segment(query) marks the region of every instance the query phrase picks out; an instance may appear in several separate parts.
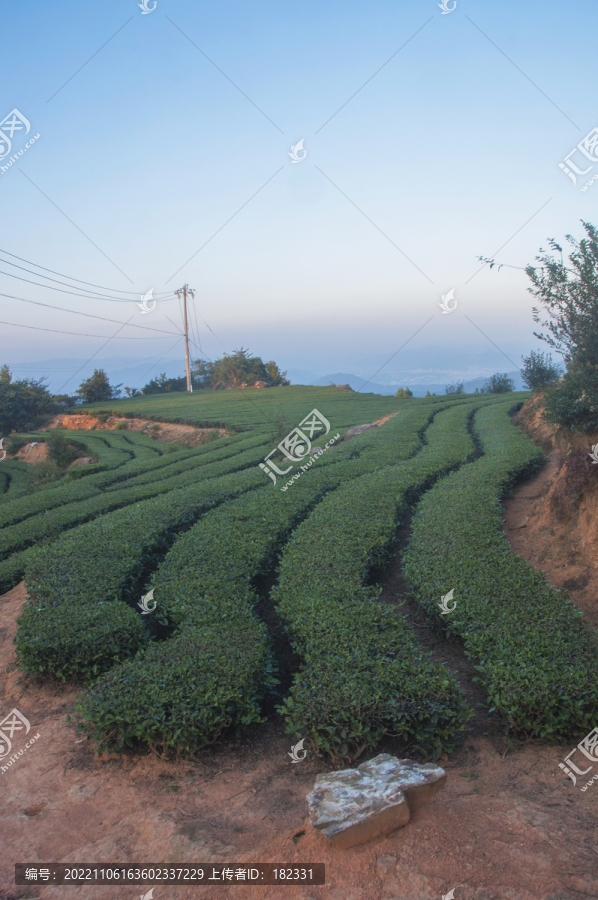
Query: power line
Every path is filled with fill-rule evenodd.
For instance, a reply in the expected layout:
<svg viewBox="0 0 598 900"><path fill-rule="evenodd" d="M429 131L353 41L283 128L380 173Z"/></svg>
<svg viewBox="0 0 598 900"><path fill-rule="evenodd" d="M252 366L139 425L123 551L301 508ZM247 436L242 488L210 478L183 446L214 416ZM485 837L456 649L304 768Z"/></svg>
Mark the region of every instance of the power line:
<svg viewBox="0 0 598 900"><path fill-rule="evenodd" d="M2 263L7 264L33 275L36 277L42 277L49 281L51 281L69 288L75 286L56 279L53 279L48 276L30 270L25 267L19 266L9 260L0 260ZM105 299L101 295L94 291L90 291L86 288L84 288L85 292L93 297L97 297L101 299ZM118 300L118 302L131 302L125 298L106 298L113 300ZM10 273L6 273L2 272L9 277L19 277ZM164 297L172 296L170 292L164 292ZM37 286L48 287L48 285L39 285ZM124 293L134 293L132 292L121 292ZM69 276L65 276L64 277L69 278Z"/></svg>
<svg viewBox="0 0 598 900"><path fill-rule="evenodd" d="M125 298L121 299L97 296L90 296L87 294L82 294L64 290L60 288L53 287L50 285L43 284L23 278L14 274L0 270L0 274L43 288L75 296L81 297L87 300L103 300L113 302L123 302L130 303L134 301ZM171 297L167 297L156 300L158 302L164 302L168 299L174 299Z"/></svg>
<svg viewBox="0 0 598 900"><path fill-rule="evenodd" d="M117 291L117 289L113 289L91 283L85 282L67 275L62 274L49 269L27 260L19 257L0 248L0 252L10 256L35 267L43 269L57 275L59 275L64 278L94 287L99 287L100 289L119 293L130 294L135 294L138 292Z"/></svg>
<svg viewBox="0 0 598 900"><path fill-rule="evenodd" d="M114 320L74 310L70 310L63 308L28 299L0 293L0 297L4 297L53 309L69 313L93 318L118 324L123 324L117 320ZM144 326L137 324L130 326L140 328L147 330L159 331L166 334L172 334L171 332L167 332L160 329L153 328L149 326Z"/></svg>
<svg viewBox="0 0 598 900"><path fill-rule="evenodd" d="M97 338L102 338L107 337L94 334L80 333L76 333L60 330L45 328L34 326L25 325L18 323L11 323L0 321L0 324L16 327L21 327L33 330L37 330L50 333L57 333L66 334L74 336L83 336ZM144 337L124 337L118 339L127 340L164 340L163 337L148 338ZM125 325L129 324L127 321Z"/></svg>

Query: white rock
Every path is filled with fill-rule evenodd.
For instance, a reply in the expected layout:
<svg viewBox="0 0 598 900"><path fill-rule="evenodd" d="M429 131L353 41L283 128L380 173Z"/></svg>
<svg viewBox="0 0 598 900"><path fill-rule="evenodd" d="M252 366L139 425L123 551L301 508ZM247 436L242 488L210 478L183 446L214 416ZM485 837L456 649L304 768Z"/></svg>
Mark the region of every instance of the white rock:
<svg viewBox="0 0 598 900"><path fill-rule="evenodd" d="M446 774L442 768L433 764L421 764L409 759L400 760L387 754L382 754L356 768L318 775L314 789L307 795L310 823L338 847L347 848L387 834L407 824L412 813L446 784Z"/></svg>

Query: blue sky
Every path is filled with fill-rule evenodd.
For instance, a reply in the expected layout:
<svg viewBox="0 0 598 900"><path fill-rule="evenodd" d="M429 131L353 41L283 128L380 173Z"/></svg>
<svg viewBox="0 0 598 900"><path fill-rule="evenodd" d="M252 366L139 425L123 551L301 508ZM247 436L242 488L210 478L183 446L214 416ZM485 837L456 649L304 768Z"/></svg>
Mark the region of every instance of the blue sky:
<svg viewBox="0 0 598 900"><path fill-rule="evenodd" d="M537 346L525 273L514 267L479 271L478 254L496 259L520 268L531 262L548 237L581 236L581 219L597 222L598 182L582 193L583 176L575 186L557 165L598 123L593 71L598 6L594 0L558 5L458 1L455 11L443 16L435 0L368 4L325 2L241 4L158 0L155 12L143 16L136 0L64 1L58 4L1 2L4 41L0 59L1 119L17 107L41 136L0 178L1 249L59 272L124 292L169 291L187 282L196 289L196 338L211 358L241 345L293 369L371 374L420 327L409 348L441 347L456 356L493 349L488 337L513 359ZM96 352L118 325L0 297L1 321L90 334L83 338L1 325L0 357L21 366L39 359L86 358ZM179 301L168 301L146 316L132 302L119 304L55 293L0 275L0 292L122 321L174 331L165 316L180 324ZM127 327L100 355L148 359L181 355L181 345L168 355L174 338ZM454 287L458 308L444 317L437 302ZM287 151L302 138L307 158L293 165ZM16 134L12 152L23 148L26 138ZM384 372L400 370L400 353Z"/></svg>

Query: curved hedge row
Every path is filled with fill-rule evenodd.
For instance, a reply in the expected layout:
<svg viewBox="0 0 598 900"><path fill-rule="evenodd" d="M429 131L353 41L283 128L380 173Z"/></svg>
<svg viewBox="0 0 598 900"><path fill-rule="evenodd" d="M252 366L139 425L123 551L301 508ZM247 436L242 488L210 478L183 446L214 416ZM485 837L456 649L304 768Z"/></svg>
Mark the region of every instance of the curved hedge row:
<svg viewBox="0 0 598 900"><path fill-rule="evenodd" d="M256 465L263 455L263 449L259 447L234 455L230 458L196 467L191 471L165 479L158 479L151 483L135 486L135 479L123 486L119 484L119 490L95 494L88 499L62 506L28 518L14 525L11 529L0 534L0 557L5 557L12 553L22 550L40 541L55 538L64 530L86 522L95 517L119 508L188 485L191 489L199 482Z"/></svg>
<svg viewBox="0 0 598 900"><path fill-rule="evenodd" d="M42 613L46 606L67 603L77 605L87 601L98 602L128 598L124 586L132 587L140 576L149 551L146 542L154 540L154 527L148 520L151 510L146 500L132 508L104 515L64 536L50 546L26 551L22 556L27 566L25 579L33 601L37 601ZM88 648L83 655L74 650L72 665L65 666L64 657L69 655L68 646L57 637L42 654L40 648L45 639L46 630L52 627L49 621L52 615L33 617L31 613L28 620L32 623L18 639L23 648L34 638L36 645L30 662L27 649L23 650L24 665L65 677L88 672L85 661ZM187 484L197 476L195 470L159 483L130 489L121 487L121 492L101 495L79 505L87 514L93 506L114 500L121 504L140 500L145 492L168 491L167 496L156 498L159 521L163 522L177 516L177 510L169 510L185 492L185 499L197 497L198 484ZM238 473L240 480L221 479L201 483L207 486L237 484L270 487L260 469L256 466L245 472ZM404 421L400 430L407 442L402 447L405 452L411 452L413 440L421 429L422 417L418 414ZM344 444L345 455L336 460L343 465L346 478L353 472L359 474L361 464L356 449ZM377 432L378 453L383 463L395 441L392 428L385 432ZM236 455L232 458L236 467L251 453L250 460L255 463L264 456L263 448L259 447ZM20 524L24 526L39 525L38 519L43 519L46 526L51 517L58 518L61 511L72 518L73 510L67 507ZM181 478L186 482L184 488L174 493L170 489L172 484L180 483ZM201 473L229 463L225 462L202 466ZM10 559L7 564L9 578L15 578L16 573ZM307 490L313 477L303 481ZM355 458L348 460L344 457L350 451ZM371 452L369 458L369 465L377 453ZM431 415L428 411L422 421L427 421ZM97 541L101 551L93 550ZM278 503L280 493L273 492ZM112 657L106 657L106 668ZM4 575L0 563L0 579ZM354 440L358 443L365 433Z"/></svg>
<svg viewBox="0 0 598 900"><path fill-rule="evenodd" d="M25 579L30 599L19 624L16 641L20 665L27 671L49 674L62 679L94 675L112 666L117 658L114 654L114 644L122 648L121 656L127 656L145 640L141 619L134 606L140 597L136 584L156 556L163 555L175 539L178 532L191 524L209 508L244 491L253 489L262 483L259 470L251 469L167 494L101 517L64 536L50 546L36 548L27 561ZM128 607L122 600L132 603Z"/></svg>
<svg viewBox="0 0 598 900"><path fill-rule="evenodd" d="M299 519L321 493L338 483L331 474L317 472L290 496L283 499L267 485L248 495L233 500L207 514L193 528L178 539L156 573L153 583L160 621L178 629L174 637L152 646L146 654L127 662L100 679L78 706L89 730L102 747L118 748L139 741L164 750L171 748L192 750L213 742L224 728L261 721L260 700L275 681L273 661L266 627L251 610L258 599L251 580L270 569L276 550ZM248 648L247 660L239 651ZM186 677L182 685L177 678Z"/></svg>
<svg viewBox="0 0 598 900"><path fill-rule="evenodd" d="M400 735L426 752L438 753L451 748L454 736L469 718L468 707L454 679L439 665L431 662L397 610L374 602L380 589L365 584L369 574L384 562L398 523L417 493L452 468L465 462L475 449L466 429L474 405L469 401L439 413L426 433L427 445L412 459L354 480L324 500L299 527L282 555L279 584L272 593L296 651L304 659L290 694L281 707L290 733L308 738L315 748L329 752L333 758L357 758L366 747L373 748L384 734Z"/></svg>
<svg viewBox="0 0 598 900"><path fill-rule="evenodd" d="M272 683L272 662L266 630L251 610L257 600L252 579L271 570L275 555L297 523L323 496L346 480L359 476L363 466L386 462L389 456L412 452L414 439L430 416L429 410L422 421L419 412L383 431L365 433L357 438L366 462L348 443L320 459L329 463L313 469L282 496L270 486L227 503L203 517L201 521L177 540L151 582L159 608L156 613L164 625L179 629L173 638L150 648L146 654L126 662L101 678L78 707L89 731L103 748L119 749L138 741L163 749L176 748L189 750L213 742L225 727L259 721L260 699ZM240 677L230 662L231 650L239 637L251 647L250 668ZM417 672L419 648L411 635L409 665ZM184 676L193 683L186 693L176 679ZM215 646L208 643L216 633L219 637ZM213 677L213 668L220 674L216 681ZM406 440L397 442L399 433Z"/></svg>
<svg viewBox="0 0 598 900"><path fill-rule="evenodd" d="M28 464L16 460L12 460L5 459L1 464L2 470L7 482L5 492L0 496L4 502L9 502L13 499L19 499L22 493L28 490L30 486L30 482L28 474Z"/></svg>
<svg viewBox="0 0 598 900"><path fill-rule="evenodd" d="M462 637L467 655L476 659L480 680L487 692L489 709L500 713L506 726L514 732L543 737L584 733L595 725L598 702L598 644L582 622L582 612L560 592L550 587L543 576L512 552L503 530L500 498L515 478L538 467L544 457L531 441L510 423L508 416L511 403L479 411L474 425L486 455L448 477L423 497L413 521L413 534L405 556L405 573L421 605L433 613L441 595L454 588L456 611L442 618L445 629Z"/></svg>
<svg viewBox="0 0 598 900"><path fill-rule="evenodd" d="M170 471L170 467L190 457L203 459L207 454L212 462L216 447L206 446L188 450L184 450L173 444L165 444L163 454L159 459L149 461L141 460L131 460L119 468L108 471L90 473L83 483L69 484L64 483L45 489L43 494L37 493L33 496L24 498L18 503L8 503L0 508L0 527L18 522L37 513L96 495L113 483L120 485L127 480L149 471L162 472L168 470L167 478L171 474L178 474L178 470ZM225 438L218 442L217 448L221 448L221 442L234 444L247 437L243 435L236 435L230 438ZM229 452L230 456L236 452L233 445Z"/></svg>

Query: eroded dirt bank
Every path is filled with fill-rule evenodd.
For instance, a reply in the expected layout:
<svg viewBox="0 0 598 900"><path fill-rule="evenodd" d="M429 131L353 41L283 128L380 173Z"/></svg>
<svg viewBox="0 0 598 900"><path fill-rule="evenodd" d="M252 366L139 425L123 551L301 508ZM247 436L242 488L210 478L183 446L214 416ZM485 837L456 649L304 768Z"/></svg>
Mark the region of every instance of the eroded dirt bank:
<svg viewBox="0 0 598 900"><path fill-rule="evenodd" d="M513 496L505 501L505 530L513 550L536 568L544 572L550 584L569 592L573 602L583 610L588 622L598 625L598 465L593 463L590 454L593 445L598 444L598 435L581 435L552 427L542 420L542 396L535 396L526 402L514 420L543 450L548 459L546 466L534 477L515 489Z"/></svg>

